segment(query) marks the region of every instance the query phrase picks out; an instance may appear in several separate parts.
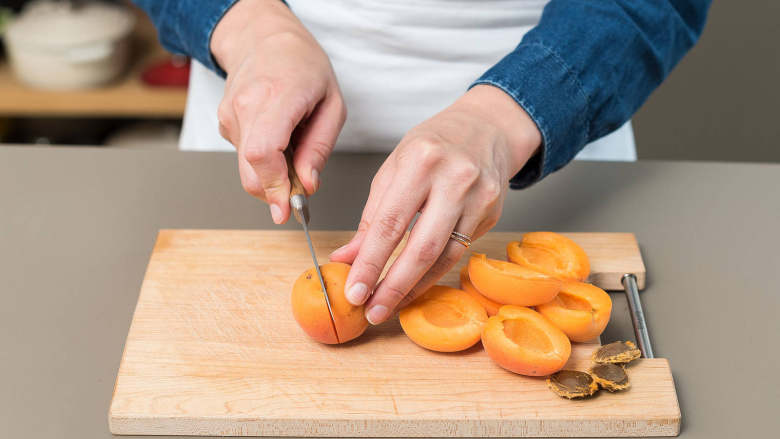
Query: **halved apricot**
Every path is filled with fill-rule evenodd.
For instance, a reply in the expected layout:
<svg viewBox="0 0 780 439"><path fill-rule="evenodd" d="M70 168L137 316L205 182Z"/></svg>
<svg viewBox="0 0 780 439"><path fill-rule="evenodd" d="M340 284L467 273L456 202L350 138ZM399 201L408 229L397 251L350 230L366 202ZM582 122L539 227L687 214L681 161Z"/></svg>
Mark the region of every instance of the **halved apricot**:
<svg viewBox="0 0 780 439"><path fill-rule="evenodd" d="M532 376L545 376L554 373L563 368L571 355L571 345L569 340L563 332L553 325L540 314L530 308L507 305L500 308L497 315L489 318L482 333L482 343L490 358L503 368L518 374Z"/></svg>
<svg viewBox="0 0 780 439"><path fill-rule="evenodd" d="M476 344L480 339L482 328L488 318L485 310L481 304L465 291L445 286L436 285L432 287L422 296L400 311L399 318L402 327L407 336L418 345L431 350L441 352L452 352L464 350Z"/></svg>
<svg viewBox="0 0 780 439"><path fill-rule="evenodd" d="M583 281L587 279L590 271L590 264L587 255L583 249L572 240L562 235L552 232L532 232L524 234L521 241L510 242L507 246L507 252L508 260L515 263L557 278Z"/></svg>
<svg viewBox="0 0 780 439"><path fill-rule="evenodd" d="M318 276L314 267L307 270L297 279L293 287L291 299L293 315L300 326L310 337L322 343L333 344L344 343L360 336L368 326L368 322L365 318L363 306L355 306L348 302L344 293L344 285L351 266L343 263L332 262L320 266L330 302L333 312L332 322Z"/></svg>
<svg viewBox="0 0 780 439"><path fill-rule="evenodd" d="M551 302L536 306L537 311L565 333L572 342L584 342L592 340L603 332L609 321L612 305L611 298L604 290L591 284L579 282L565 282L560 292Z"/></svg>
<svg viewBox="0 0 780 439"><path fill-rule="evenodd" d="M551 301L560 290L563 282L553 277L510 262L488 258L483 254L473 254L469 261L468 266L469 279L479 292L495 302L512 305L525 306L534 306Z"/></svg>
<svg viewBox="0 0 780 439"><path fill-rule="evenodd" d="M478 301L485 309L489 317L497 314L498 310L502 305L488 298L480 293L472 284L468 276L468 266L464 266L460 273L460 285L462 290L466 292Z"/></svg>

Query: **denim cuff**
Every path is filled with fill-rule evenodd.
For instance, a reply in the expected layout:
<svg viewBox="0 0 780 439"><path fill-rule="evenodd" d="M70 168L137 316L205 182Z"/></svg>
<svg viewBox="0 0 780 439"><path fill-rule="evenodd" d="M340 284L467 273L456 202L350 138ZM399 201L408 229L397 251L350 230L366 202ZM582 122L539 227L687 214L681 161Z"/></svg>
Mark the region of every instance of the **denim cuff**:
<svg viewBox="0 0 780 439"><path fill-rule="evenodd" d="M474 82L469 88L479 84L488 84L499 88L508 94L523 108L538 127L542 135L542 147L510 181L510 188L521 189L531 185L567 164L587 142L590 123L588 119L588 98L576 74L556 52L539 42L522 42L515 50L506 56Z"/></svg>

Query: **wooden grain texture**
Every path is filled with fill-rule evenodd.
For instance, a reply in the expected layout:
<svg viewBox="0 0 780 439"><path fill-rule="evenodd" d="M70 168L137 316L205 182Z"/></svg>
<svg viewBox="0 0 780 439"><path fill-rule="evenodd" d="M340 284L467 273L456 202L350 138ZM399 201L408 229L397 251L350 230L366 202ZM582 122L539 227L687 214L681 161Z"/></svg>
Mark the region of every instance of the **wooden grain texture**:
<svg viewBox="0 0 780 439"><path fill-rule="evenodd" d="M479 345L461 354L443 354L427 351L407 340L396 320L370 329L360 339L341 346L324 346L307 338L291 317L289 295L293 280L311 264L302 231L161 231L151 258L126 343L109 412L110 430L117 434L144 434L399 437L646 436L676 435L679 430L680 414L668 361L661 359L641 360L629 368L633 389L617 394L603 393L589 401L568 401L551 394L543 379L518 376L495 366ZM349 239L350 232L313 232L320 258ZM520 235L496 233L481 239L474 249L499 257L507 240ZM594 269L607 254L590 247L591 243L610 244L609 235L570 234L594 255ZM569 367L587 369L591 352L598 344L575 344ZM443 282L456 285L458 272L454 269ZM633 235L614 235L611 240L623 242Z"/></svg>

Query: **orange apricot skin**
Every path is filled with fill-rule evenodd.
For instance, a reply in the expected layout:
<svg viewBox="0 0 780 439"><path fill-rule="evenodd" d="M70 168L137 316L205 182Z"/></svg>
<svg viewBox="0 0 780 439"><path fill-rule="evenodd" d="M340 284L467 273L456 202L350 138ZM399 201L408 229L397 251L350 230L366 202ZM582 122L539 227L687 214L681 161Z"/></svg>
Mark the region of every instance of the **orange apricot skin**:
<svg viewBox="0 0 780 439"><path fill-rule="evenodd" d="M507 257L509 261L560 279L586 281L590 272L590 265L588 257L584 250L570 238L554 232L531 232L523 235L521 241L510 242L507 246Z"/></svg>
<svg viewBox="0 0 780 439"><path fill-rule="evenodd" d="M351 266L343 263L332 262L320 266L333 312L333 323L331 319L316 271L313 267L305 271L296 281L293 287L291 298L293 316L299 325L310 337L319 342L327 344L345 343L358 337L367 329L368 322L365 318L363 306L355 306L348 302L344 293L344 285Z"/></svg>
<svg viewBox="0 0 780 439"><path fill-rule="evenodd" d="M399 320L402 328L407 336L415 343L424 348L439 352L455 352L467 349L480 341L482 329L488 318L486 312L480 303L465 291L440 285L435 285L428 290L419 298L399 312ZM466 321L461 325L446 327L438 326L426 318L425 311L434 304L450 306L463 316Z"/></svg>
<svg viewBox="0 0 780 439"><path fill-rule="evenodd" d="M493 316L497 314L499 308L503 305L492 300L481 294L472 284L468 276L468 266L464 266L460 273L460 285L462 290L466 292L480 303L486 311L488 316Z"/></svg>
<svg viewBox="0 0 780 439"><path fill-rule="evenodd" d="M603 332L609 322L612 306L610 295L600 288L587 283L577 282L565 282L561 291L551 302L537 306L537 311L565 333L572 342L585 342L593 340ZM577 306L579 304L586 306Z"/></svg>
<svg viewBox="0 0 780 439"><path fill-rule="evenodd" d="M481 294L495 302L503 304L522 306L534 306L551 301L561 289L562 282L555 278L513 263L504 261L487 258L485 254L472 254L468 264L468 272L470 281Z"/></svg>
<svg viewBox="0 0 780 439"><path fill-rule="evenodd" d="M500 366L505 369L518 374L529 376L546 376L561 370L568 360L571 354L571 343L564 333L548 321L541 315L532 309L525 307L506 305L501 308L496 316L490 317L484 327L482 335L482 343L490 358ZM547 351L542 351L518 344L507 336L504 330L505 322L511 320L522 320L534 326L545 334L552 348Z"/></svg>

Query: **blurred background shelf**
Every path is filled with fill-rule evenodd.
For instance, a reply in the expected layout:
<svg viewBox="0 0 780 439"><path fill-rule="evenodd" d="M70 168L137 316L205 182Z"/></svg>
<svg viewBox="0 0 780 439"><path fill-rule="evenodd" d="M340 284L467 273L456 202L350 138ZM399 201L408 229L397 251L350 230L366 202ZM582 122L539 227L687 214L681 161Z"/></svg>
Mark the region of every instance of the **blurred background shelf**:
<svg viewBox="0 0 780 439"><path fill-rule="evenodd" d="M157 117L180 118L183 113L186 100L186 89L148 86L141 81L140 72L151 63L165 58L166 54L161 50L138 57L129 71L117 82L101 88L73 91L51 91L32 88L20 83L13 75L7 62L0 63L0 116L29 117L47 116L90 117Z"/></svg>

